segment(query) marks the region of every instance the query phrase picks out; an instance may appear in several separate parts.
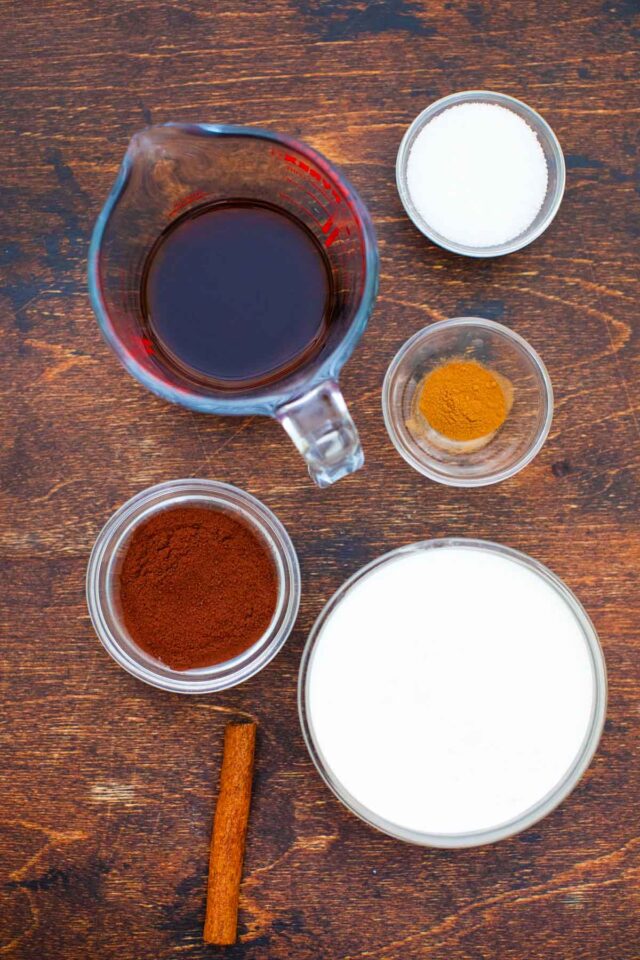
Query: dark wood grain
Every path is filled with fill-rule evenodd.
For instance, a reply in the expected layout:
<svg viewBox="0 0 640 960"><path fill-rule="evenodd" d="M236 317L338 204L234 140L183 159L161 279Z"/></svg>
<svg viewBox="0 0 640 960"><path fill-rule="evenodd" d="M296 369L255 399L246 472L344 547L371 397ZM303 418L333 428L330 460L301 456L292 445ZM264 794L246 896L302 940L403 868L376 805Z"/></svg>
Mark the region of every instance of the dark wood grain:
<svg viewBox="0 0 640 960"><path fill-rule="evenodd" d="M24 960L153 960L220 955L201 943L212 805L226 720L252 716L261 726L240 915L241 943L224 954L245 960L636 960L640 955L640 736L638 358L638 7L634 0L473 2L181 0L171 2L6 0L2 7L1 233L2 397L0 468L2 638L0 861L0 957ZM324 787L306 754L295 711L296 675L305 636L325 600L346 577L380 552L416 539L451 534L491 538L523 550L551 566L581 597L600 632L611 677L607 728L595 761L573 796L533 830L496 846L451 853L413 848L378 834L348 814ZM362 343L343 374L344 391L365 442L365 470L323 493L312 486L293 447L273 421L200 417L156 400L125 374L100 339L84 285L88 237L131 134L146 123L179 119L259 124L300 136L341 164L370 206L379 233L382 276L379 303ZM136 682L107 657L92 632L85 609L83 577L90 548L101 525L122 501L151 483L192 474L229 480L263 499L286 523L300 554L305 591L297 627L279 658L250 683L222 695L194 699L167 694ZM380 383L393 353L410 334L435 319L466 314L494 317L526 336L547 361L557 394L557 411L550 440L530 467L503 485L472 492L427 483L400 460L387 438L380 411ZM394 187L394 158L403 130L416 113L439 95L473 86L494 88L523 98L541 111L558 133L568 160L568 187L558 219L534 246L502 260L476 262L447 255L422 239L404 215Z"/></svg>

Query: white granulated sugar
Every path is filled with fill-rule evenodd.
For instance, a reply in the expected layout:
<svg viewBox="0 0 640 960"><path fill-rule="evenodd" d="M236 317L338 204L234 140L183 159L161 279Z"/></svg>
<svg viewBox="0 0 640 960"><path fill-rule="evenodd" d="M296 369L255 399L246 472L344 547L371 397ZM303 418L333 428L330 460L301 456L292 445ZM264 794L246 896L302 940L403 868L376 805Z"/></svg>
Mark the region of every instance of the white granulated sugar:
<svg viewBox="0 0 640 960"><path fill-rule="evenodd" d="M323 624L310 662L307 683L307 706L313 738L327 767L348 792L367 809L398 826L429 834L461 834L496 827L517 817L536 804L557 785L575 761L590 726L594 697L594 669L586 640L571 607L546 579L517 560L478 548L450 546L400 555L372 570L343 597Z"/></svg>
<svg viewBox="0 0 640 960"><path fill-rule="evenodd" d="M480 248L502 244L517 237L530 226L541 208L547 191L548 173L545 155L536 134L518 114L502 106L477 102L469 102L450 107L434 117L418 134L409 153L407 172L408 191L416 208L430 228L453 243Z"/></svg>

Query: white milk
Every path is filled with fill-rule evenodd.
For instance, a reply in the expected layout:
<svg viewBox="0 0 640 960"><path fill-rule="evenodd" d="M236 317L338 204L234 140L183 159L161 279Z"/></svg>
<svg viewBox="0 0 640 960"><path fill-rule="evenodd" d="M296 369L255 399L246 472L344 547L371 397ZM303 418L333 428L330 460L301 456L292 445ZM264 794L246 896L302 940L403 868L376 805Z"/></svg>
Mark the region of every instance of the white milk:
<svg viewBox="0 0 640 960"><path fill-rule="evenodd" d="M397 556L366 575L344 596L322 626L310 663L307 684L307 707L312 736L327 768L349 793L369 811L401 827L428 834L460 834L493 828L520 816L552 790L571 767L590 729L595 693L594 664L582 628L567 602L544 578L515 559L476 547L454 545Z"/></svg>

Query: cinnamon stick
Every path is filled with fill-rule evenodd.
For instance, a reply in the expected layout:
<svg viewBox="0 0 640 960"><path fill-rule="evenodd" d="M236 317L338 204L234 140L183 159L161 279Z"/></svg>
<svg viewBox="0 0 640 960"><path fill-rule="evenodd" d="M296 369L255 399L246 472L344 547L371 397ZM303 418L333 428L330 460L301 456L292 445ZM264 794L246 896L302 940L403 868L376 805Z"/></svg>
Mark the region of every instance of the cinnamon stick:
<svg viewBox="0 0 640 960"><path fill-rule="evenodd" d="M226 726L224 738L224 745L219 794L215 812L210 857L204 937L206 944L229 945L236 943L238 902L251 797L256 731L256 723L233 723Z"/></svg>

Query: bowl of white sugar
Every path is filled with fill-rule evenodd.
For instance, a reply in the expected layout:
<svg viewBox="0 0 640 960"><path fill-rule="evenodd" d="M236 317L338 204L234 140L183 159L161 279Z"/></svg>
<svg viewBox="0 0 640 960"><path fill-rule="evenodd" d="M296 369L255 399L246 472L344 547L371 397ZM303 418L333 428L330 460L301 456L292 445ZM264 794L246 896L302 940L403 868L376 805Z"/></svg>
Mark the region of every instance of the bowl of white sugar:
<svg viewBox="0 0 640 960"><path fill-rule="evenodd" d="M556 215L564 193L565 165L562 149L553 131L543 118L525 103L506 95L489 91L463 91L438 100L422 112L409 127L400 145L396 165L397 186L405 210L417 228L436 244L455 253L476 257L500 256L521 249L543 233Z"/></svg>
<svg viewBox="0 0 640 960"><path fill-rule="evenodd" d="M422 542L390 552L367 565L340 588L322 611L307 641L300 669L299 705L302 728L309 752L321 776L346 807L366 822L391 836L417 844L447 848L471 847L500 840L531 827L566 798L585 772L597 747L605 717L607 690L605 661L595 629L577 598L551 570L518 551L485 541L449 538Z"/></svg>

